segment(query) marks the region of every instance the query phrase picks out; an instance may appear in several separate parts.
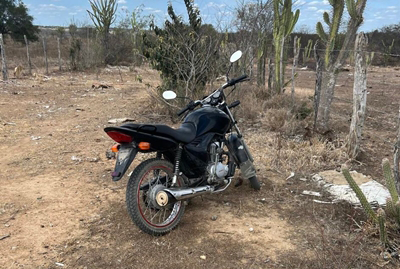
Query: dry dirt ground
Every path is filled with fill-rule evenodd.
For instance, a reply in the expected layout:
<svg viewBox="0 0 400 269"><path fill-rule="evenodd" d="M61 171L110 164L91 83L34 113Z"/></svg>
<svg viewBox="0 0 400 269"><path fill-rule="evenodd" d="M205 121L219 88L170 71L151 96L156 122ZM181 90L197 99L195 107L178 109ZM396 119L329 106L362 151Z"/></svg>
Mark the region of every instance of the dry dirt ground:
<svg viewBox="0 0 400 269"><path fill-rule="evenodd" d="M153 114L151 107L155 105L146 92L145 83L157 84L157 73L147 69L138 69L134 72L123 73L123 83L118 73L103 72L98 79L94 73L53 73L48 77L13 79L0 85L0 268L154 268L158 267L171 268L312 268L311 264L324 268L315 261L327 260L314 253L321 243L309 241L310 236L320 233L327 224L345 228L344 232L336 232L339 237L347 238L355 226L353 219L360 214L346 206L336 209L329 205L314 204L311 199L299 195L302 188L313 188L312 184L299 181L286 181L287 169L277 170L270 163L275 150L275 134L263 132L262 121L256 123L258 128L251 128L251 124L243 125L249 144L253 151L263 186L260 192L253 192L246 181L239 188L230 187L225 193L193 199L177 229L164 237L153 237L143 233L132 223L125 208L125 189L127 177L116 183L112 182L110 176L115 161L105 159L105 151L114 144L103 131L109 119L129 117L139 122L161 122L171 124L168 118ZM385 120L394 124L397 120L386 118L367 128L367 136L374 137L366 152L366 163L360 167L374 176L367 166L384 155L377 153L384 148L389 155L391 149L380 140L395 137L394 127L385 125ZM396 115L400 88L381 88L378 79L371 90L377 109ZM312 94L313 73L307 71L300 74L299 85L305 95ZM344 86L338 88L338 97L351 100L351 84L347 80L348 74L343 74L340 81ZM372 268L380 264L379 260L360 260L351 256L350 261ZM350 104L338 102L334 105L343 111L341 117L349 118ZM359 248L367 247L359 232L353 242ZM106 89L97 89L90 87L101 82L114 86ZM400 83L396 70L386 81ZM335 118L335 124L342 128L348 127L348 122ZM338 249L340 255L344 255L348 246L339 242ZM136 82L134 78L138 72L143 78L143 83ZM139 156L132 167L136 165L147 156ZM387 76L388 72L378 71L376 75ZM347 262L345 258L335 257L336 261ZM370 117L381 115L371 111ZM211 216L218 216L214 222Z"/></svg>

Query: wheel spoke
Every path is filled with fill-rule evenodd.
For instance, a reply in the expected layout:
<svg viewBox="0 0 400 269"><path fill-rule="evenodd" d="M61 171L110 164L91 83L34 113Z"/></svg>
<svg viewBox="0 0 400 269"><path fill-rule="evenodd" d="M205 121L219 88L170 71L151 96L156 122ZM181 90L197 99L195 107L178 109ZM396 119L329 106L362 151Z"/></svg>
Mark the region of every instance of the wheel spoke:
<svg viewBox="0 0 400 269"><path fill-rule="evenodd" d="M172 171L158 167L153 169L147 170L147 172L140 182L138 188L138 195L141 197L138 200L139 204L138 205L141 210L142 217L152 226L165 226L170 224L176 217L179 212L179 205L168 205L165 207L160 207L156 204L155 197L158 191L159 191L170 186L172 177ZM140 190L140 186L148 185L147 190Z"/></svg>

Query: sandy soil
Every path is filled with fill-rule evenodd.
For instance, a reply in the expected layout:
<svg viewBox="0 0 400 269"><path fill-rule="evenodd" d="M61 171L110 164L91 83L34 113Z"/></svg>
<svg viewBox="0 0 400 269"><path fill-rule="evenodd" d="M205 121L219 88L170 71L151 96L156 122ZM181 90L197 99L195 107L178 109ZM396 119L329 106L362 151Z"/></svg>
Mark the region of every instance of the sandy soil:
<svg viewBox="0 0 400 269"><path fill-rule="evenodd" d="M171 124L167 119L153 114L149 109L153 104L146 92L145 83L157 83L157 72L139 68L138 72L143 78L143 83L135 82L135 73L123 73L123 83L117 73L102 73L99 80L93 73L54 73L48 78L25 78L0 84L0 182L1 186L0 205L0 268L155 268L160 265L166 268L266 268L279 267L279 255L299 249L299 230L308 228L306 223L288 221L284 211L288 207L283 197L288 196L295 197L295 193L285 187L287 175L273 171L263 157L272 140L264 140L261 148L257 145L260 129L248 129L249 143L253 149L263 187L260 192L253 192L247 182L238 188L230 187L225 193L192 199L181 223L176 230L165 236L156 238L143 233L131 222L125 208L125 195L126 177L115 184L109 176L115 161L105 159L105 151L114 144L103 131L109 119L127 117L134 118L138 122L163 122ZM378 137L368 140L365 155L370 156L359 169L373 176L377 174L367 166L380 167L375 161L383 155L382 150L390 154L390 147L380 140L385 139L393 143L396 120L387 115L384 121L375 121L367 127L366 137ZM400 81L395 72L389 77L387 71L377 70L373 76L380 76L371 90L374 97L370 101L377 110L387 111L391 115L397 115L398 104L393 95L398 97L400 88L380 87L378 83L384 75L387 81ZM304 94L313 91L309 81L314 79L312 72L301 72L299 87L305 89ZM338 97L351 99L351 84L344 73L340 83L346 85L338 89ZM335 102L342 116L350 119L351 105L345 102ZM104 89L96 89L91 86L103 82L114 87ZM338 117L334 123L343 129L349 124ZM375 120L380 112L371 111L369 116ZM139 156L134 163L135 165L148 156ZM294 197L290 202L294 205L299 202ZM217 220L212 221L211 216L217 216ZM388 102L389 93L393 102ZM393 126L384 125L389 121Z"/></svg>

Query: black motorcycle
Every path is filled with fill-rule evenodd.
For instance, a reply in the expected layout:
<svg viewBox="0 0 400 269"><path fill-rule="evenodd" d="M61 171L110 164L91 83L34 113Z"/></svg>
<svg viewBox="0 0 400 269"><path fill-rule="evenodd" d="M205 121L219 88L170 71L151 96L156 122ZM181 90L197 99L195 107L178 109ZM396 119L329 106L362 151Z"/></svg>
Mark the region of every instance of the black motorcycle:
<svg viewBox="0 0 400 269"><path fill-rule="evenodd" d="M227 105L224 89L249 79L247 75L229 80L228 75L233 63L241 57L241 51L237 51L230 57L231 65L227 74L227 82L220 88L201 100L191 101L185 108L178 112L178 116L189 111L182 124L177 130L165 125L151 124L125 124L119 127L108 127L103 130L118 144L113 147L113 152L118 152L115 169L112 175L112 180L117 181L122 178L138 152L145 153L156 152L156 157L144 161L135 168L131 175L127 186L126 199L128 211L134 223L145 232L154 235L164 235L177 226L183 215L186 204L185 200L207 193L217 193L226 190L231 183L237 167L241 170L242 177L249 179L251 185L255 190L260 190L260 184L257 179L252 157L243 139L242 135L230 110L239 105L240 100ZM176 99L176 94L171 91L167 91L162 94L165 99Z"/></svg>

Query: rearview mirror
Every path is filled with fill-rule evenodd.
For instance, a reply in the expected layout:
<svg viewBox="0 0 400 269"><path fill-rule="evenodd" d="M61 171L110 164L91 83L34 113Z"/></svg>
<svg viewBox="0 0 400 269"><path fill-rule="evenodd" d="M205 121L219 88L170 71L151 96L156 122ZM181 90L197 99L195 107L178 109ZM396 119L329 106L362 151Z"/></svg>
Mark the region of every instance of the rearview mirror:
<svg viewBox="0 0 400 269"><path fill-rule="evenodd" d="M162 95L164 99L169 100L175 99L177 95L176 94L175 92L171 91L164 91Z"/></svg>
<svg viewBox="0 0 400 269"><path fill-rule="evenodd" d="M231 55L230 60L231 63L233 63L240 59L242 55L242 52L239 50L237 51Z"/></svg>

